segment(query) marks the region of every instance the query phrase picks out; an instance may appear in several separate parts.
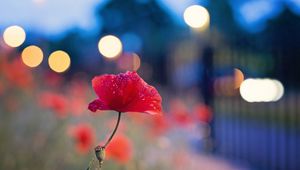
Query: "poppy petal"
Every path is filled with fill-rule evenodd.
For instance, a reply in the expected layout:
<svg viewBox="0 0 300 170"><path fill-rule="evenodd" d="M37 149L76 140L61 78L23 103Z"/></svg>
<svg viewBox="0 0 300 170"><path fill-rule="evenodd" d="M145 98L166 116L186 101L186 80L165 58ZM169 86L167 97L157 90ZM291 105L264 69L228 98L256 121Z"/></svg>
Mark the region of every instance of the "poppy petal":
<svg viewBox="0 0 300 170"><path fill-rule="evenodd" d="M98 110L110 110L100 99L96 99L90 103L89 104L88 109L92 111L92 112L96 112Z"/></svg>
<svg viewBox="0 0 300 170"><path fill-rule="evenodd" d="M126 108L126 110L131 111L138 112L142 112L154 115L155 114L161 114L162 110L161 105L161 101L162 101L161 97L158 92L154 87L149 85L144 81L142 79L138 79L140 80L135 84L137 95L136 93L135 100L130 102L130 103Z"/></svg>
<svg viewBox="0 0 300 170"><path fill-rule="evenodd" d="M90 104L89 108L93 111L98 110L114 110L120 112L142 112L150 114L154 114L161 113L162 109L161 104L161 97L155 88L149 85L135 72L128 71L125 73L121 73L117 75L107 74L100 76L96 76L92 81L92 85L96 93L99 98L100 102L96 100Z"/></svg>

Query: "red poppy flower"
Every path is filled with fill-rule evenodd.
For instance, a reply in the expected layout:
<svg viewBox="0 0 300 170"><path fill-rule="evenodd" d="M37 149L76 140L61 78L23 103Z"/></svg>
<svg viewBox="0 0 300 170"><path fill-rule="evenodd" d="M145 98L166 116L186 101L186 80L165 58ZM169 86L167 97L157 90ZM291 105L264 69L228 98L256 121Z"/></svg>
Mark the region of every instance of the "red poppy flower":
<svg viewBox="0 0 300 170"><path fill-rule="evenodd" d="M68 110L68 103L66 98L62 95L50 92L42 92L38 99L41 106L47 108L51 109L56 113L59 118L63 118L66 117Z"/></svg>
<svg viewBox="0 0 300 170"><path fill-rule="evenodd" d="M72 127L69 132L70 134L74 139L76 143L76 148L78 152L84 154L88 152L93 146L95 138L95 135L93 130L91 126L83 123L84 124L80 124L75 127Z"/></svg>
<svg viewBox="0 0 300 170"><path fill-rule="evenodd" d="M122 135L116 135L112 140L107 146L105 150L107 158L109 159L113 159L123 164L127 162L131 159L132 155L132 146L130 141L126 136Z"/></svg>
<svg viewBox="0 0 300 170"><path fill-rule="evenodd" d="M92 81L92 85L96 94L99 98L90 103L88 109L94 112L97 110L114 110L118 112L142 112L150 114L159 114L162 112L161 101L161 97L155 88L149 85L135 72L128 71L125 73L121 73L117 75L107 74L100 76L95 77Z"/></svg>

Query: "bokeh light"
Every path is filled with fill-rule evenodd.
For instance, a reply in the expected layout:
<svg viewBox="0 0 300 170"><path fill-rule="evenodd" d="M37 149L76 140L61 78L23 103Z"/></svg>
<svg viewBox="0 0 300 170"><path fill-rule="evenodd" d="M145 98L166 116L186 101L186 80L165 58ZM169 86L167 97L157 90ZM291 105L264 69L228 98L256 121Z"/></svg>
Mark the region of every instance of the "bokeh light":
<svg viewBox="0 0 300 170"><path fill-rule="evenodd" d="M186 23L188 25L193 28L200 29L200 30L204 30L209 26L210 18L209 14L206 8L203 7L198 5L193 5L189 7L184 11L184 12L183 16Z"/></svg>
<svg viewBox="0 0 300 170"><path fill-rule="evenodd" d="M277 101L282 98L282 97L284 94L284 88L281 82L277 80L272 81L274 82L277 90L277 94L274 100L272 101Z"/></svg>
<svg viewBox="0 0 300 170"><path fill-rule="evenodd" d="M41 64L41 63L43 59L43 54L42 50L39 47L33 45L26 47L22 52L21 57L22 55L22 60L24 64L30 67L36 67Z"/></svg>
<svg viewBox="0 0 300 170"><path fill-rule="evenodd" d="M111 35L108 35L101 38L98 44L98 48L100 52L104 57L109 58L115 58L119 56L119 55L122 51L122 44L120 40L120 39L115 36Z"/></svg>
<svg viewBox="0 0 300 170"><path fill-rule="evenodd" d="M140 68L141 62L140 57L135 53L126 53L124 54L118 59L117 64L120 69L125 71L128 70L136 71Z"/></svg>
<svg viewBox="0 0 300 170"><path fill-rule="evenodd" d="M4 41L8 46L13 47L18 47L23 44L24 40L25 42L26 34L23 28L19 26L15 25L13 26L9 26L11 27L6 28L3 34L3 37Z"/></svg>
<svg viewBox="0 0 300 170"><path fill-rule="evenodd" d="M133 70L137 71L140 67L141 63L140 57L136 54L133 54Z"/></svg>
<svg viewBox="0 0 300 170"><path fill-rule="evenodd" d="M49 56L48 63L49 65L52 70L59 73L65 72L70 66L71 60L70 61L70 57L66 52L59 50L54 52Z"/></svg>
<svg viewBox="0 0 300 170"><path fill-rule="evenodd" d="M243 99L247 101L248 102L272 102L277 101L283 96L284 90L283 85L278 80L268 79L247 79L241 84L240 89L240 93Z"/></svg>
<svg viewBox="0 0 300 170"><path fill-rule="evenodd" d="M239 88L241 84L244 80L244 75L242 71L240 69L236 68L234 70L234 88L237 89Z"/></svg>

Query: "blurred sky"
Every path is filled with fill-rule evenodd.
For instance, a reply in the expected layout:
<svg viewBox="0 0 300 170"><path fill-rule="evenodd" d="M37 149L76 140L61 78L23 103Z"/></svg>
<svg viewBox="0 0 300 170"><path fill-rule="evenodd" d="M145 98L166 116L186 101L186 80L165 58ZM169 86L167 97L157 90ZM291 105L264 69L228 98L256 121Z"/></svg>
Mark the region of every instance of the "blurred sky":
<svg viewBox="0 0 300 170"><path fill-rule="evenodd" d="M261 31L265 28L268 21L273 19L275 18L286 8L298 15L300 14L300 0L230 0L230 3L234 12L235 18L241 27L250 32L257 32Z"/></svg>
<svg viewBox="0 0 300 170"><path fill-rule="evenodd" d="M57 35L75 27L89 32L93 32L93 30L101 28L101 23L96 22L95 14L96 7L104 5L111 0L0 0L0 27L4 27L15 24L23 26L25 29L40 33L47 35ZM257 32L263 30L268 20L272 19L280 14L282 10L286 7L296 14L300 14L300 0L229 0L231 6L237 22L246 30L253 32ZM183 25L182 12L183 14L184 9L193 4L200 4L206 6L209 4L210 0L156 0L160 6L168 12L179 25ZM146 3L151 0L135 0L140 3Z"/></svg>
<svg viewBox="0 0 300 170"><path fill-rule="evenodd" d="M99 0L1 0L0 3L0 20L1 26L6 26L14 24L20 25L27 29L33 29L33 31L40 32L48 34L55 34L60 33L73 27L79 27L85 30L88 30L94 28L96 24L94 14L94 10L95 6L99 3ZM106 0L100 0L102 3Z"/></svg>
<svg viewBox="0 0 300 170"><path fill-rule="evenodd" d="M39 32L45 34L58 34L63 32L74 27L82 29L86 31L93 31L97 25L96 19L94 14L96 7L104 5L110 0L0 0L0 21L1 25L0 27L4 27L15 24L23 26L25 29L29 29L35 32ZM167 0L158 0L158 2L162 7L164 9L180 23L183 23L181 16L185 8L192 4L196 4L196 0L183 0L179 1ZM146 0L136 0L144 4Z"/></svg>

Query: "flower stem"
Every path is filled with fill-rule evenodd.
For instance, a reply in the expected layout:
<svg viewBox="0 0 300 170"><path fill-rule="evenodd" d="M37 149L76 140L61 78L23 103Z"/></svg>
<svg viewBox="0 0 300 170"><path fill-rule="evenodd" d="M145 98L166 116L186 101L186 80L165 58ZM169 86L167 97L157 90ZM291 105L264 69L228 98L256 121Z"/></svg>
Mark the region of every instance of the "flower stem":
<svg viewBox="0 0 300 170"><path fill-rule="evenodd" d="M106 147L110 142L113 138L119 126L119 125L121 118L121 112L118 112L118 117L117 122L113 131L111 135L107 141L104 146L100 146L98 145L95 149L96 156L99 162L99 169L101 170L104 158L103 155L103 151L104 151ZM92 162L94 161L94 157L90 162L88 166L87 170L90 170Z"/></svg>
<svg viewBox="0 0 300 170"><path fill-rule="evenodd" d="M121 112L118 112L118 119L114 130L113 131L111 135L103 147L106 148L106 147L110 142L114 136L119 126L119 125L121 118Z"/></svg>

